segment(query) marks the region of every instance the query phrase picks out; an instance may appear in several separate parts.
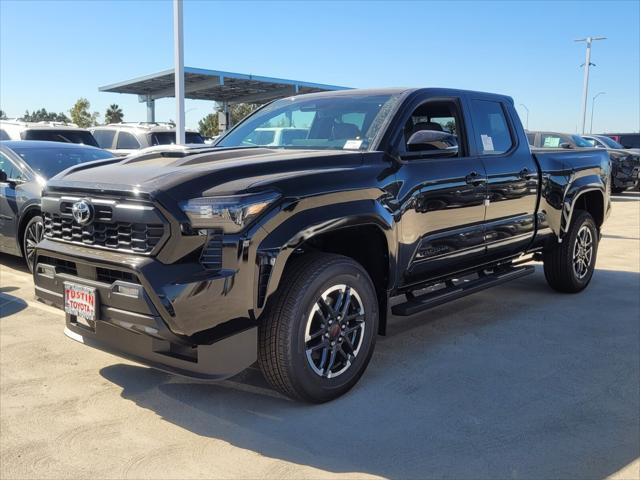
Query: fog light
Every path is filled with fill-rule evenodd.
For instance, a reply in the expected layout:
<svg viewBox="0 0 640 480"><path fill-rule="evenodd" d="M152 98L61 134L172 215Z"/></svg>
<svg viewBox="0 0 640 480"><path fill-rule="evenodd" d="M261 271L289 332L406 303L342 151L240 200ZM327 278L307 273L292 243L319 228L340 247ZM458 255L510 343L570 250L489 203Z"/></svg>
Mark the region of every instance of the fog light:
<svg viewBox="0 0 640 480"><path fill-rule="evenodd" d="M49 277L53 278L55 275L55 269L53 266L45 265L39 265L38 268L38 273L43 275Z"/></svg>
<svg viewBox="0 0 640 480"><path fill-rule="evenodd" d="M140 287L127 285L117 284L114 288L114 292L119 294L128 296L136 298L140 298Z"/></svg>

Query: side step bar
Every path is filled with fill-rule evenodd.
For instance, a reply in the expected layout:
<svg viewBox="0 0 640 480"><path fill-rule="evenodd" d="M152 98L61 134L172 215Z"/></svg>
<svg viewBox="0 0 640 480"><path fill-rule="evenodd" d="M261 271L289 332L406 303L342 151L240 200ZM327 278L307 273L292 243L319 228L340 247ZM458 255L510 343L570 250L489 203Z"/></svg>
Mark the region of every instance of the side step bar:
<svg viewBox="0 0 640 480"><path fill-rule="evenodd" d="M393 306L391 310L394 315L399 316L408 316L440 305L509 281L534 273L536 267L532 266L524 266L495 272L490 274L479 274L477 279L456 285L452 280L445 281L446 287L436 291L427 293L419 296L414 296L410 293L406 294L408 301L404 303Z"/></svg>

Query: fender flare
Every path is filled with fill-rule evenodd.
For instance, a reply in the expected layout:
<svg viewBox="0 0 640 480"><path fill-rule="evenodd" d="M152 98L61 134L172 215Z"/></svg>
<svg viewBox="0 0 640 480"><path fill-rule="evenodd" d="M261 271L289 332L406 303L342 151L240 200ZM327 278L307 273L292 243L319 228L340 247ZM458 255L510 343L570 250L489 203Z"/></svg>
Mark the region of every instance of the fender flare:
<svg viewBox="0 0 640 480"><path fill-rule="evenodd" d="M574 181L569 183L563 201L563 206L559 232L556 233L561 242L564 236L567 232L570 226L576 203L585 193L596 191L600 193L602 198L602 206L604 215L606 216L607 208L605 196L605 191L606 187L603 182L600 176L596 175L591 175L578 178Z"/></svg>
<svg viewBox="0 0 640 480"><path fill-rule="evenodd" d="M257 253L258 272L256 289L265 288L259 284L262 276L261 267L269 264L269 275L265 292L261 296L257 290L255 299L262 296L264 300L256 302L256 306L261 310L275 291L280 283L286 264L293 252L303 244L318 235L346 228L370 225L377 227L385 237L389 253L388 258L389 286L395 283L397 251L396 226L392 214L377 201L368 199L339 204L330 209L325 206L304 210L290 217L267 235L258 246Z"/></svg>

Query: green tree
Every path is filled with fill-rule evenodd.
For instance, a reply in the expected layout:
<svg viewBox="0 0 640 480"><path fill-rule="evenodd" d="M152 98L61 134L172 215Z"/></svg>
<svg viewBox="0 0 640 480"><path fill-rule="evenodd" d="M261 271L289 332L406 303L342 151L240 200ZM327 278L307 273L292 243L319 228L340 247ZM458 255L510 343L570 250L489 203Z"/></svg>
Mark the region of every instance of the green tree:
<svg viewBox="0 0 640 480"><path fill-rule="evenodd" d="M4 111L2 110L0 110L0 120L6 120L7 118L7 117Z"/></svg>
<svg viewBox="0 0 640 480"><path fill-rule="evenodd" d="M27 109L21 120L29 122L54 121L59 122L69 123L72 121L63 113L48 112L44 107L38 110L34 110L31 114Z"/></svg>
<svg viewBox="0 0 640 480"><path fill-rule="evenodd" d="M99 114L98 112L90 113L90 102L85 98L80 98L69 111L70 113L72 122L82 128L87 128L96 125Z"/></svg>
<svg viewBox="0 0 640 480"><path fill-rule="evenodd" d="M207 137L213 137L219 134L218 113L214 112L207 115L198 122L198 130L201 135Z"/></svg>
<svg viewBox="0 0 640 480"><path fill-rule="evenodd" d="M107 109L105 115L105 124L115 123L119 123L123 121L124 116L121 108L116 104L111 104Z"/></svg>
<svg viewBox="0 0 640 480"><path fill-rule="evenodd" d="M219 105L214 110L214 112L207 115L198 122L198 130L201 135L210 137L218 135L220 132L219 127L218 114L223 111L223 107ZM232 126L236 124L260 106L255 104L235 104L228 107L229 108Z"/></svg>

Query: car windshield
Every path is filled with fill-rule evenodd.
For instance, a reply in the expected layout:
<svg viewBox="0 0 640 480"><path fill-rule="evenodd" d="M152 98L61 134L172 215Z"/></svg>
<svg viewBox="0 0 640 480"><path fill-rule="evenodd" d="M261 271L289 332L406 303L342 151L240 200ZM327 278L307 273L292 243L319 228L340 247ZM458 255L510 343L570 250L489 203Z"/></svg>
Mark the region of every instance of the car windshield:
<svg viewBox="0 0 640 480"><path fill-rule="evenodd" d="M605 136L601 136L597 138L599 139L598 140L605 144L610 148L617 149L621 149L625 148L622 145L610 138Z"/></svg>
<svg viewBox="0 0 640 480"><path fill-rule="evenodd" d="M63 129L59 130L51 129L47 129L35 130L31 129L24 132L23 137L24 140L29 140L52 141L66 143L70 143L81 144L98 147L96 140L90 132L79 130L69 130Z"/></svg>
<svg viewBox="0 0 640 480"><path fill-rule="evenodd" d="M165 132L155 132L151 134L151 142L150 142L152 146L160 145L164 145L175 144L176 140L176 135L175 131L169 131ZM195 132L185 132L185 143L190 144L204 144L204 139L199 133Z"/></svg>
<svg viewBox="0 0 640 480"><path fill-rule="evenodd" d="M111 153L103 150L91 148L57 148L49 146L40 148L38 147L26 147L12 146L12 150L17 154L34 170L47 179L68 168L76 165L92 161L115 157Z"/></svg>
<svg viewBox="0 0 640 480"><path fill-rule="evenodd" d="M589 148L594 146L590 143L590 142L579 135L571 135L571 138L576 145L577 147L584 148Z"/></svg>
<svg viewBox="0 0 640 480"><path fill-rule="evenodd" d="M245 147L264 146L272 148L327 149L365 150L369 146L381 129L389 115L395 108L399 99L398 95L383 94L371 95L338 95L330 97L318 98L293 97L276 101L259 110L242 122L219 141L215 146L230 147Z"/></svg>

